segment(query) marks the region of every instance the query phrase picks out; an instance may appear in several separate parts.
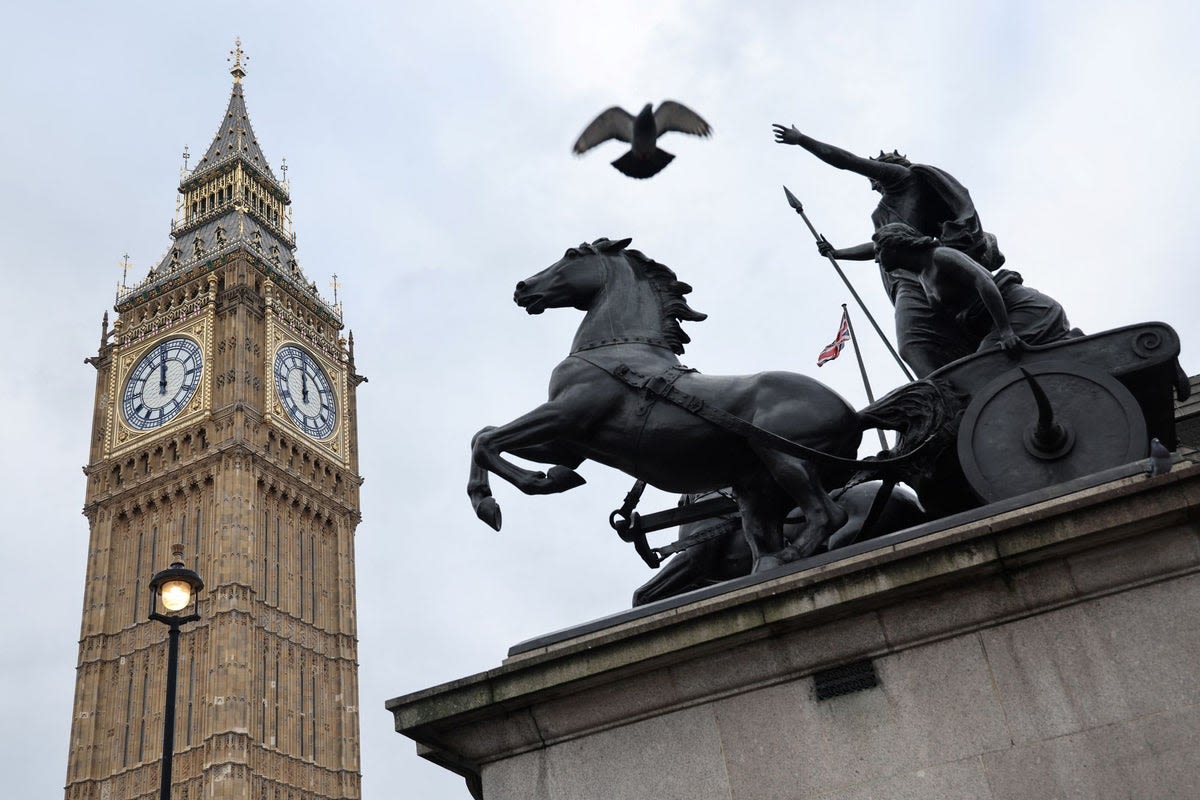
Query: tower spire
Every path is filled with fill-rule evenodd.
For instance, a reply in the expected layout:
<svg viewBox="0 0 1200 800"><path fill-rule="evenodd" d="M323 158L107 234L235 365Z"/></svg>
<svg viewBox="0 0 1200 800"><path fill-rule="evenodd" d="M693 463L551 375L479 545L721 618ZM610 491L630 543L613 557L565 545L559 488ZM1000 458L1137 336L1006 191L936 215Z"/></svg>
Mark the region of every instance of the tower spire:
<svg viewBox="0 0 1200 800"><path fill-rule="evenodd" d="M230 51L230 60L234 63L230 71L233 76L235 84L240 84L246 73L243 67L243 61L249 61L249 56L242 50L240 37L235 37L235 48Z"/></svg>
<svg viewBox="0 0 1200 800"><path fill-rule="evenodd" d="M331 305L321 297L300 270L295 257L296 244L291 221L289 192L284 165L280 166L283 182L273 173L255 135L246 106L244 80L248 58L238 36L228 58L233 81L227 107L212 141L193 167L190 147L184 149L176 216L171 226L172 246L137 289L145 292L149 281L173 281L193 267L227 255L234 250L242 250L270 264L276 281L292 282L309 297L315 295L322 311L334 320L341 320L336 301ZM119 297L129 295L123 281Z"/></svg>

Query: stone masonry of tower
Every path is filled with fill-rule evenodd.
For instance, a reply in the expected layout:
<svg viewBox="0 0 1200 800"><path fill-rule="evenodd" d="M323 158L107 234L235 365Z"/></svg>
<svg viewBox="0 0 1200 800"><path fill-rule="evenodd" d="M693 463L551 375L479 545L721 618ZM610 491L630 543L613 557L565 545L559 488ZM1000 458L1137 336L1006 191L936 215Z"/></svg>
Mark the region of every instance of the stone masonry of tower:
<svg viewBox="0 0 1200 800"><path fill-rule="evenodd" d="M97 383L84 510L90 535L65 797L69 800L131 800L158 796L167 659L166 626L148 619L150 577L169 563L172 545L183 544L186 565L203 576L198 620L181 629L172 789L175 800L311 800L360 798L354 532L360 519L355 390L364 379L355 372L352 334L344 341L341 308L324 301L296 264L287 184L277 179L259 148L246 113L240 46L228 110L206 155L182 180L171 248L141 284L121 290L111 331L106 314L98 354L86 360L96 368Z"/></svg>

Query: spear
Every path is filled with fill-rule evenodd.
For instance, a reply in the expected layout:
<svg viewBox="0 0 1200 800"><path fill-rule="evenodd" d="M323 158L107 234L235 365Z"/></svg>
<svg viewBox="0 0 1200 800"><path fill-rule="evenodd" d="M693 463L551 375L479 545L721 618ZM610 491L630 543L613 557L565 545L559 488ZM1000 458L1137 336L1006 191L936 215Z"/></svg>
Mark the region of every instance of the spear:
<svg viewBox="0 0 1200 800"><path fill-rule="evenodd" d="M843 282L893 357L903 373L910 382L916 379L901 359L897 352L851 284L835 258L829 254L828 259ZM818 242L823 241L823 237L817 232L805 213L802 204L788 188L783 186L789 204L802 218L812 234Z"/></svg>

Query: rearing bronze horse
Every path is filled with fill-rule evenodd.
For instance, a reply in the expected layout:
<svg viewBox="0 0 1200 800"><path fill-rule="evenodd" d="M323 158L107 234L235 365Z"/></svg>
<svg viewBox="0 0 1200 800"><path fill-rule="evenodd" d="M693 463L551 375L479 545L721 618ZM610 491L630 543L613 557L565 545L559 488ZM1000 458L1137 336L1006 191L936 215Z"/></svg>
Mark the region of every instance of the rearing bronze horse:
<svg viewBox="0 0 1200 800"><path fill-rule="evenodd" d="M563 492L585 482L574 470L586 459L597 460L670 493L695 493L733 487L756 572L773 567L790 557L809 555L846 520L846 514L824 490L842 485L852 470L846 465L814 462L727 430L654 393L633 388L619 375L651 376L660 386L672 386L706 405L783 438L840 459L853 459L865 428L879 423L881 402L860 414L833 390L805 375L776 371L746 376L707 376L681 366L678 358L689 339L678 323L707 318L689 307L684 296L692 290L668 268L627 247L631 240L600 240L568 249L560 261L517 284L513 300L532 315L549 308L572 307L586 311L568 355L551 374L548 401L505 425L485 428L474 436L468 494L478 517L499 531L502 517L487 480L492 471L529 495ZM795 542L783 541L782 522L793 506L801 508L807 523ZM551 466L546 472L526 470L503 458L503 452Z"/></svg>

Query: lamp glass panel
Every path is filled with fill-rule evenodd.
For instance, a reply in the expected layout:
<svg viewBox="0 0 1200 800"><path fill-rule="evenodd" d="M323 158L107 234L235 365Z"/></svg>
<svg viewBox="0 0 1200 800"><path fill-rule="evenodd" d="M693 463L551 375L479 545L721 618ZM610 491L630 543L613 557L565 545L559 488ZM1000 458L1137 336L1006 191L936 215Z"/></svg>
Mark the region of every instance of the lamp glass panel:
<svg viewBox="0 0 1200 800"><path fill-rule="evenodd" d="M164 583L161 588L161 601L165 609L174 612L184 609L190 602L192 589L189 583L183 580L172 580Z"/></svg>

